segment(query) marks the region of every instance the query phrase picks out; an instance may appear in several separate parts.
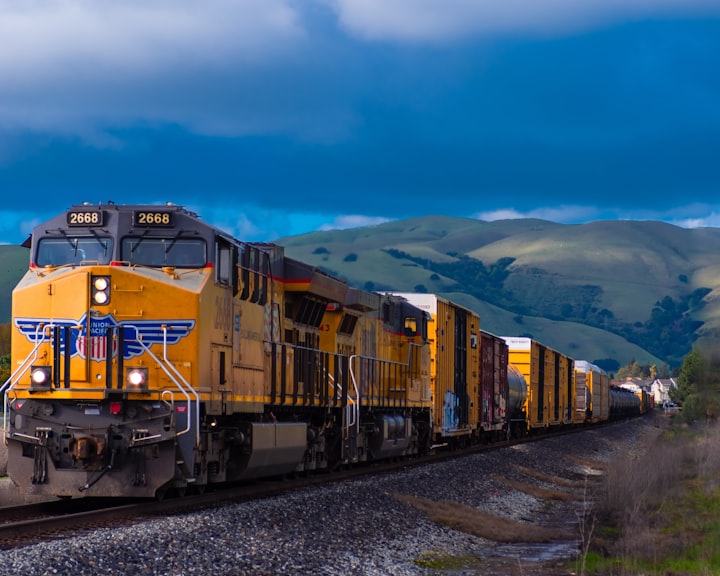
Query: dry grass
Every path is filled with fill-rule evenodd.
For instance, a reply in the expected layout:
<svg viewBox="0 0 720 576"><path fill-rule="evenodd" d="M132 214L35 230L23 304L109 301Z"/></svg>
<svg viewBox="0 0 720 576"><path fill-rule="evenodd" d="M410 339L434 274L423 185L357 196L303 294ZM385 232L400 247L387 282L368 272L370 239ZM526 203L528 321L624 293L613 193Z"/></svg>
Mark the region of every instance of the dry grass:
<svg viewBox="0 0 720 576"><path fill-rule="evenodd" d="M632 451L612 460L607 467L603 488L598 495L595 512L603 527L594 538L594 550L606 559L592 573L611 574L636 574L641 567L644 574L709 574L708 568L717 564L720 553L720 532L717 520L720 498L720 427L694 430L676 428L648 443L644 450ZM682 569L678 568L678 562L684 562Z"/></svg>
<svg viewBox="0 0 720 576"><path fill-rule="evenodd" d="M541 543L554 541L570 536L559 534L557 528L547 528L519 522L505 517L489 513L460 503L448 501L434 501L430 499L401 494L394 494L395 499L419 509L433 521L445 525L457 530L495 541L512 543L523 542Z"/></svg>

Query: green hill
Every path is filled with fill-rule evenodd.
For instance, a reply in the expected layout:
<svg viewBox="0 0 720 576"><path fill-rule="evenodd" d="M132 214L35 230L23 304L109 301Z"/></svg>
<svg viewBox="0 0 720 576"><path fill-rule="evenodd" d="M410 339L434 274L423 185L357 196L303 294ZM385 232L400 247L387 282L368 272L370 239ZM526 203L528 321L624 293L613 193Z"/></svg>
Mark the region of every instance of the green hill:
<svg viewBox="0 0 720 576"><path fill-rule="evenodd" d="M11 315L11 297L12 291L19 280L28 268L29 260L29 253L28 249L17 245L0 245L0 323L6 323L10 321Z"/></svg>
<svg viewBox="0 0 720 576"><path fill-rule="evenodd" d="M319 232L278 240L289 256L312 263L346 279L350 284L374 290L429 291L459 300L480 313L483 328L504 335L528 334L575 357L589 360L614 358L622 365L634 358L643 363L678 365L696 340L711 342L720 336L720 305L715 303L720 285L720 264L715 256L720 246L720 229L685 229L659 222L603 221L580 225L566 225L532 219L486 222L470 219L433 216L350 230Z"/></svg>

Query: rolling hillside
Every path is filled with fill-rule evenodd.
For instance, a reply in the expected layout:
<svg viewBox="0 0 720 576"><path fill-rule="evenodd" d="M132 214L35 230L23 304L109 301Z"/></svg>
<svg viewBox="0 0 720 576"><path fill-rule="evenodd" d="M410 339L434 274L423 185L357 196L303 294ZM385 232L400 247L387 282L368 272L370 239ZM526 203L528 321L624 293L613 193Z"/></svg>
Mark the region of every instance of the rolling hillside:
<svg viewBox="0 0 720 576"><path fill-rule="evenodd" d="M14 245L0 245L0 323L6 323L10 321L11 313L11 295L14 287L28 268L29 256L29 250L20 246Z"/></svg>
<svg viewBox="0 0 720 576"><path fill-rule="evenodd" d="M720 263L716 256L720 247L720 229L685 229L659 222L603 221L580 225L565 225L532 219L489 222L438 216L406 220L354 230L319 232L279 240L289 256L315 264L346 279L351 284L368 289L435 292L460 301L481 313L482 328L503 335L531 335L577 358L592 360L614 358L622 365L633 359L646 363L678 365L695 341L712 342L720 335L720 305L716 302L720 285Z"/></svg>

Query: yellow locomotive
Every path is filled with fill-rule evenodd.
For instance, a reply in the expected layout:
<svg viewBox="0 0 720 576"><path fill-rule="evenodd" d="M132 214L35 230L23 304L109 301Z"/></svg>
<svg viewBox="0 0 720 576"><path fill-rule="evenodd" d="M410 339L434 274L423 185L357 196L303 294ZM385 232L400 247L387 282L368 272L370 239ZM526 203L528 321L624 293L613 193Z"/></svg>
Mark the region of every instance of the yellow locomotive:
<svg viewBox="0 0 720 576"><path fill-rule="evenodd" d="M4 387L8 473L24 493L65 497L96 496L152 497L215 483L427 451L431 441L431 409L426 314L400 297L362 292L315 268L286 257L279 245L242 243L200 220L197 215L177 205L110 205L79 204L33 229L29 269L13 292L12 375Z"/></svg>

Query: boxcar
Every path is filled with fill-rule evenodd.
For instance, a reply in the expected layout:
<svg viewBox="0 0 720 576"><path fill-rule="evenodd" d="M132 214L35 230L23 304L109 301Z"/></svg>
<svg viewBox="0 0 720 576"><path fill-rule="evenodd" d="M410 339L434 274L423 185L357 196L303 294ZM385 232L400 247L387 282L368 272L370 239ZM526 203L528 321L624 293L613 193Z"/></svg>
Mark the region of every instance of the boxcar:
<svg viewBox="0 0 720 576"><path fill-rule="evenodd" d="M610 401L609 396L610 379L606 372L592 363L579 359L575 364L576 397L575 410L575 423L587 422L592 423L608 420L609 416Z"/></svg>
<svg viewBox="0 0 720 576"><path fill-rule="evenodd" d="M574 393L574 361L569 357L530 338L524 337L503 337L509 346L509 362L517 368L524 376L528 385L528 390L525 409L529 431L572 423Z"/></svg>
<svg viewBox="0 0 720 576"><path fill-rule="evenodd" d="M430 377L433 400L433 435L436 443L464 444L476 440L478 417L478 397L480 386L480 319L477 313L434 294L420 293L395 293L427 313L428 319L428 336L430 347Z"/></svg>

